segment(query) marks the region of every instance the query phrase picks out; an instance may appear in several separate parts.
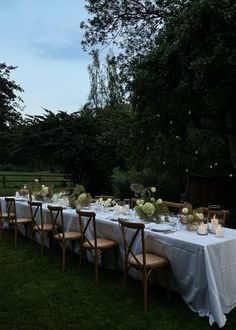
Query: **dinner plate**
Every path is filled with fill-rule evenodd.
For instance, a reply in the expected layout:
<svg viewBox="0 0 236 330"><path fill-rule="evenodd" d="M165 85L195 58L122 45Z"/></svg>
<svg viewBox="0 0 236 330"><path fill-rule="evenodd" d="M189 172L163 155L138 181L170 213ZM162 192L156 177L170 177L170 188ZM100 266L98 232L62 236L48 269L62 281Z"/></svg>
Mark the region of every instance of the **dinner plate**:
<svg viewBox="0 0 236 330"><path fill-rule="evenodd" d="M147 229L151 229L153 231L161 232L170 231L170 229L171 229L169 225L163 224L150 223L149 225L148 223L147 227L146 225Z"/></svg>

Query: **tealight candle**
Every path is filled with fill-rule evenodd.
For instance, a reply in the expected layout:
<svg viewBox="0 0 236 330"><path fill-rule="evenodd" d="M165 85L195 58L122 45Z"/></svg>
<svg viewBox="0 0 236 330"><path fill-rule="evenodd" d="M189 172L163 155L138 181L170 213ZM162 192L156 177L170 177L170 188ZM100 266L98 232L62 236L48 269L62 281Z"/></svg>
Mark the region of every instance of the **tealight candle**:
<svg viewBox="0 0 236 330"><path fill-rule="evenodd" d="M198 233L202 235L205 235L207 232L207 227L202 221L201 223L198 227Z"/></svg>
<svg viewBox="0 0 236 330"><path fill-rule="evenodd" d="M223 237L224 235L224 231L221 225L219 224L216 229L216 236L219 237Z"/></svg>

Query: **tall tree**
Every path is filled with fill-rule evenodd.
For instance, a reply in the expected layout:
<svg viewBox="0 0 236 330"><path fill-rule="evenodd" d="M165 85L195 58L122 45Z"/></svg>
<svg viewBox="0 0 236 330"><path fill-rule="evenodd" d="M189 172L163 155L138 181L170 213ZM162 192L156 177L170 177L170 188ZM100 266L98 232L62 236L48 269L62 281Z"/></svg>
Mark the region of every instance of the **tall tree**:
<svg viewBox="0 0 236 330"><path fill-rule="evenodd" d="M119 48L120 52L120 57L125 63L138 55L145 54L153 48L156 43L156 38L159 32L159 28L164 24L166 19L176 14L178 9L189 2L186 0L120 0L115 1L99 0L86 0L86 8L88 12L93 17L86 22L82 22L81 26L85 31L84 39L82 44L85 48L89 46L94 46L98 44L106 45L112 43L116 44Z"/></svg>
<svg viewBox="0 0 236 330"><path fill-rule="evenodd" d="M8 66L4 63L0 63L0 130L5 130L12 127L20 121L21 115L20 110L22 110L22 100L18 94L19 92L23 92L23 90L20 86L16 84L14 80L11 80L10 73L11 75L11 71L17 68L13 66Z"/></svg>
<svg viewBox="0 0 236 330"><path fill-rule="evenodd" d="M233 43L236 38L236 6L235 1L229 0L222 1L214 0L209 1L191 1L187 7L176 16L170 18L159 34L156 48L146 57L142 63L138 62L134 74L134 101L138 114L137 128L142 132L142 148L148 147L147 158L151 157L151 150L157 148L159 139L165 136L174 151L178 150L182 152L180 160L182 164L182 170L191 168L193 172L202 174L219 173L225 173L231 171L229 164L229 146L227 142L231 142L231 160L236 170L235 155L235 149L236 115L235 111L236 103L235 93L236 85L236 50ZM178 158L174 157L172 164L176 164Z"/></svg>
<svg viewBox="0 0 236 330"><path fill-rule="evenodd" d="M1 160L1 164L5 163L7 165L10 161L10 155L13 144L13 137L14 129L21 123L22 117L20 111L22 110L22 106L23 102L18 93L24 91L20 86L16 84L14 80L11 80L11 71L17 68L16 67L8 66L4 63L0 63L0 154L2 155Z"/></svg>

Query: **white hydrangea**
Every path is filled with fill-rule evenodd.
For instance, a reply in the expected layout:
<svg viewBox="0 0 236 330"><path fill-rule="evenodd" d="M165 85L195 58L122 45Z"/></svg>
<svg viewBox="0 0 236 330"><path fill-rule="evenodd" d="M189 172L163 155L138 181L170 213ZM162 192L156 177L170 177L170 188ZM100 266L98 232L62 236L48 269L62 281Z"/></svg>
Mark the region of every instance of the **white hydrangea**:
<svg viewBox="0 0 236 330"><path fill-rule="evenodd" d="M152 203L148 202L146 202L143 206L143 210L145 214L149 217L153 216L153 215L155 211L155 207Z"/></svg>
<svg viewBox="0 0 236 330"><path fill-rule="evenodd" d="M156 188L155 187L151 187L151 192L154 193L156 192Z"/></svg>
<svg viewBox="0 0 236 330"><path fill-rule="evenodd" d="M184 207L182 210L183 215L184 214L187 214L189 210L187 209L189 208Z"/></svg>

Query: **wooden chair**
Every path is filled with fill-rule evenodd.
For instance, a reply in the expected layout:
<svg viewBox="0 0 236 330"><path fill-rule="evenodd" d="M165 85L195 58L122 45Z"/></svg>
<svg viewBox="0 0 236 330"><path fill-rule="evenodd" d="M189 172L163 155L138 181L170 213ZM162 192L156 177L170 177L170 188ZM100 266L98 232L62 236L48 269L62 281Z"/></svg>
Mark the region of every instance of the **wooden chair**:
<svg viewBox="0 0 236 330"><path fill-rule="evenodd" d="M76 240L81 241L82 236L80 232L76 231L65 231L64 222L63 211L63 207L59 206L56 206L48 205L48 208L50 212L51 223L53 228L53 235L52 237L53 241L58 242L60 245L62 249L62 271L66 270L65 269L65 260L67 247L69 246L70 242L72 242L74 248L74 243Z"/></svg>
<svg viewBox="0 0 236 330"><path fill-rule="evenodd" d="M52 224L45 223L44 219L42 206L42 202L38 201L33 202L29 201L28 203L30 207L30 210L32 222L32 228L33 236L37 233L39 233L40 238L41 252L41 256L43 256L44 243L44 239L46 234L52 234L53 230Z"/></svg>
<svg viewBox="0 0 236 330"><path fill-rule="evenodd" d="M2 232L4 221L7 221L8 219L8 213L6 212L2 212L2 208L1 201L0 202L0 241L2 238Z"/></svg>
<svg viewBox="0 0 236 330"><path fill-rule="evenodd" d="M13 229L15 233L15 248L17 245L18 227L20 225L24 225L25 232L26 238L27 236L27 225L31 224L32 223L32 219L30 218L19 218L17 217L16 208L15 198L10 197L6 197L5 200L6 201L7 215L9 225L9 229Z"/></svg>
<svg viewBox="0 0 236 330"><path fill-rule="evenodd" d="M129 222L119 219L119 222L121 229L123 239L125 254L124 284L125 285L127 276L129 268L132 267L136 269L140 272L142 276L143 286L144 306L144 310L147 311L147 292L148 282L151 272L155 269L162 267L167 266L169 262L166 258L156 255L150 253L146 253L145 246L144 230L145 226L143 223L139 223ZM141 254L136 254L134 251L134 244L138 238L139 240L141 235ZM167 289L169 290L168 272L166 275L166 281ZM129 240L127 234L127 233L129 230Z"/></svg>
<svg viewBox="0 0 236 330"><path fill-rule="evenodd" d="M186 206L184 205L186 204L182 203L167 201L163 201L163 202L168 208L170 212L172 212L180 214L182 209Z"/></svg>
<svg viewBox="0 0 236 330"><path fill-rule="evenodd" d="M79 217L79 221L81 230L82 238L82 247L80 255L79 270L81 269L83 257L86 250L90 250L94 253L95 263L95 279L96 285L98 282L98 276L99 256L106 250L110 249L114 249L116 264L116 268L118 263L117 257L118 259L118 243L115 241L110 239L97 237L96 222L96 216L95 212L89 212L77 210ZM92 225L92 239L89 238L88 233L88 228Z"/></svg>
<svg viewBox="0 0 236 330"><path fill-rule="evenodd" d="M130 208L133 209L136 205L136 201L137 203L138 198L134 197L130 199Z"/></svg>
<svg viewBox="0 0 236 330"><path fill-rule="evenodd" d="M212 221L211 220L214 216L219 220L219 224L221 224L224 228L226 220L229 215L229 210L221 209L223 210L218 209L214 209L210 207L204 207L203 210L204 215L208 218L208 221Z"/></svg>
<svg viewBox="0 0 236 330"><path fill-rule="evenodd" d="M95 196L95 200L96 199L102 198L104 201L110 198L112 199L116 198L114 196L106 195L101 195L99 196Z"/></svg>

